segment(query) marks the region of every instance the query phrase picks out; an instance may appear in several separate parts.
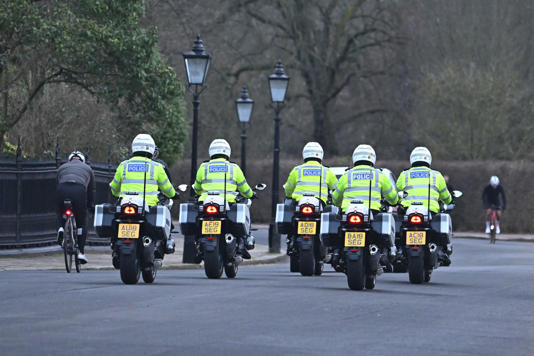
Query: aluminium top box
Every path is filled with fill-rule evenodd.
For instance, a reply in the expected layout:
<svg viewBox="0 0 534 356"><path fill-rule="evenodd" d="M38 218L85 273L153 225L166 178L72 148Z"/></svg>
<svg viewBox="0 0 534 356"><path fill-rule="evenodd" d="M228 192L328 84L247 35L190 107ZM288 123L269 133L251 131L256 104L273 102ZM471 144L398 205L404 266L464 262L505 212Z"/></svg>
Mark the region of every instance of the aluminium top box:
<svg viewBox="0 0 534 356"><path fill-rule="evenodd" d="M181 203L180 206L179 222L181 231L184 235L191 235L197 233L197 221L199 212L198 205L194 203Z"/></svg>
<svg viewBox="0 0 534 356"><path fill-rule="evenodd" d="M115 217L116 206L112 204L107 203L105 204L100 204L95 206L94 219L94 224L95 230L98 236L104 238L110 238L117 233L113 227L113 221Z"/></svg>
<svg viewBox="0 0 534 356"><path fill-rule="evenodd" d="M148 213L146 215L146 221L147 223L145 227L147 233L154 239L166 239L170 237L171 231L171 225L172 223L170 210L166 206L159 205L155 206L151 206Z"/></svg>
<svg viewBox="0 0 534 356"><path fill-rule="evenodd" d="M435 231L441 234L446 234L449 236L453 235L452 234L452 223L450 215L445 213L438 213L440 214L436 214L432 217L431 224L431 228Z"/></svg>
<svg viewBox="0 0 534 356"><path fill-rule="evenodd" d="M292 222L293 216L295 212L295 204L277 204L276 215L275 220L278 233L283 234L290 234L292 230Z"/></svg>
<svg viewBox="0 0 534 356"><path fill-rule="evenodd" d="M371 223L372 227L374 231L381 235L387 235L393 237L395 236L395 221L394 216L390 213L380 213L375 216L373 221Z"/></svg>
<svg viewBox="0 0 534 356"><path fill-rule="evenodd" d="M249 207L245 204L235 203L237 204L231 204L227 216L229 221L232 223L230 228L232 233L237 236L247 236L250 232L251 219L250 218L250 211Z"/></svg>

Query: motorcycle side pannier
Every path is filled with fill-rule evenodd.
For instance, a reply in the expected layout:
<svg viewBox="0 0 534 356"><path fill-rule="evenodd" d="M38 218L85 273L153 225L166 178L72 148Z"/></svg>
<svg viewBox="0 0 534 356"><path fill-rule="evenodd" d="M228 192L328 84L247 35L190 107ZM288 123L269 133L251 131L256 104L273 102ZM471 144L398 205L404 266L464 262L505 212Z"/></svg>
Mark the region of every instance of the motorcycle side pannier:
<svg viewBox="0 0 534 356"><path fill-rule="evenodd" d="M107 203L105 204L100 204L95 206L94 220L94 224L95 230L98 236L104 238L110 238L114 236L115 232L113 226L113 221L115 216L116 206L112 204Z"/></svg>
<svg viewBox="0 0 534 356"><path fill-rule="evenodd" d="M395 221L393 215L390 213L378 213L374 218L371 224L374 231L381 235L386 235L391 237L395 237Z"/></svg>
<svg viewBox="0 0 534 356"><path fill-rule="evenodd" d="M179 222L181 229L182 234L186 235L195 234L197 233L197 228L198 206L193 203L181 203L180 206Z"/></svg>
<svg viewBox="0 0 534 356"><path fill-rule="evenodd" d="M320 237L323 242L326 246L331 246L330 242L337 237L341 223L339 213L338 215L336 210L335 212L326 212L321 214L320 233Z"/></svg>
<svg viewBox="0 0 534 356"><path fill-rule="evenodd" d="M231 233L236 236L244 236L249 234L250 224L250 212L249 207L245 204L231 204L227 216L229 221L231 222L230 227Z"/></svg>
<svg viewBox="0 0 534 356"><path fill-rule="evenodd" d="M295 212L296 204L295 200L291 200L283 204L277 204L276 215L275 220L278 233L283 234L290 234L292 230L292 219Z"/></svg>
<svg viewBox="0 0 534 356"><path fill-rule="evenodd" d="M446 234L450 236L452 233L452 222L449 214L443 213L438 213L440 214L436 214L432 217L431 224L431 228L435 231L441 234Z"/></svg>
<svg viewBox="0 0 534 356"><path fill-rule="evenodd" d="M170 236L171 228L171 215L169 209L164 206L158 205L150 207L149 213L146 216L146 220L147 224L146 228L148 233L152 238L159 239L165 239Z"/></svg>

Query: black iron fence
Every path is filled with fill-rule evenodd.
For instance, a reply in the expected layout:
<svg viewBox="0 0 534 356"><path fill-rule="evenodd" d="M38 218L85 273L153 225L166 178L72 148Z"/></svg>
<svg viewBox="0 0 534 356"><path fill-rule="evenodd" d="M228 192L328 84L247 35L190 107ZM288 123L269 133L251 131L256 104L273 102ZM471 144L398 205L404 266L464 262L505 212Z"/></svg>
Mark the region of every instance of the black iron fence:
<svg viewBox="0 0 534 356"><path fill-rule="evenodd" d="M55 195L56 191L56 176L57 168L67 160L61 157L57 147L55 159L45 161L27 160L22 157L20 144L19 140L16 157L12 159L0 159L0 248L29 247L50 244L55 242L57 228ZM116 167L110 160L106 163L92 162L88 159L88 163L95 172L96 190L95 203L113 202L113 198L108 185L113 177ZM93 221L89 216L88 243L110 243L94 235Z"/></svg>

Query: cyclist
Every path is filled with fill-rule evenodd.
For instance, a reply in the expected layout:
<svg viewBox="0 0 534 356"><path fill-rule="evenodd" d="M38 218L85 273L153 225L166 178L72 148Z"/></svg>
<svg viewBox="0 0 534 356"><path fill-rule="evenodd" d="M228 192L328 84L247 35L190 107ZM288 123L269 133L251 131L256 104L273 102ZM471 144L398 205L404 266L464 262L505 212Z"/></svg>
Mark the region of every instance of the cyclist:
<svg viewBox="0 0 534 356"><path fill-rule="evenodd" d="M84 253L84 249L87 232L86 230L87 222L87 209L94 209L95 185L95 180L93 171L86 161L85 157L80 151L74 151L69 156L67 162L59 167L57 173L57 190L56 194L57 200L57 219L60 224L57 236L57 242L61 245L63 241L65 219L63 218L64 200L71 200L76 222L79 252L77 258L83 264L88 262Z"/></svg>
<svg viewBox="0 0 534 356"><path fill-rule="evenodd" d="M493 175L490 179L490 184L485 187L482 194L483 205L486 210L486 228L485 232L490 234L490 219L492 210L496 210L497 219L496 228L496 234L500 234L500 226L499 222L501 217L502 212L506 207L506 197L502 186L498 177Z"/></svg>

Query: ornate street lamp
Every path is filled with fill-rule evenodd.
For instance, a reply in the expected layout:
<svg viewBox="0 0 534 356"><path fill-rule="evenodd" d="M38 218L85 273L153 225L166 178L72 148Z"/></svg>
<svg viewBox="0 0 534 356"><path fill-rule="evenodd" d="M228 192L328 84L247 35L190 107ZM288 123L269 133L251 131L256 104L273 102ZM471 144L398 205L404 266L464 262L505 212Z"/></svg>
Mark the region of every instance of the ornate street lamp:
<svg viewBox="0 0 534 356"><path fill-rule="evenodd" d="M253 110L254 102L249 96L247 88L244 86L241 92L241 96L236 100L236 110L238 118L241 124L242 129L241 140L241 165L242 171L246 174L246 138L247 140L246 130L247 126L250 122L250 118Z"/></svg>
<svg viewBox="0 0 534 356"><path fill-rule="evenodd" d="M272 196L271 217L271 222L269 228L269 251L272 252L279 253L281 245L280 236L276 231L275 226L276 207L279 197L279 160L280 146L279 148L280 134L279 130L280 122L280 113L287 89L290 77L285 74L282 63L279 60L275 69L275 73L268 77L271 94L271 99L274 105L275 112L275 116L274 120L275 124L274 145L273 164Z"/></svg>
<svg viewBox="0 0 534 356"><path fill-rule="evenodd" d="M193 95L193 124L191 170L191 176L190 180L191 186L194 182L197 166L197 151L198 129L198 109L200 101L199 100L200 95L206 87L204 84L211 61L211 55L205 52L202 40L200 39L200 35L197 35L197 37L192 48L192 51L183 53L188 83L188 89ZM191 189L191 196L195 195L193 189Z"/></svg>

